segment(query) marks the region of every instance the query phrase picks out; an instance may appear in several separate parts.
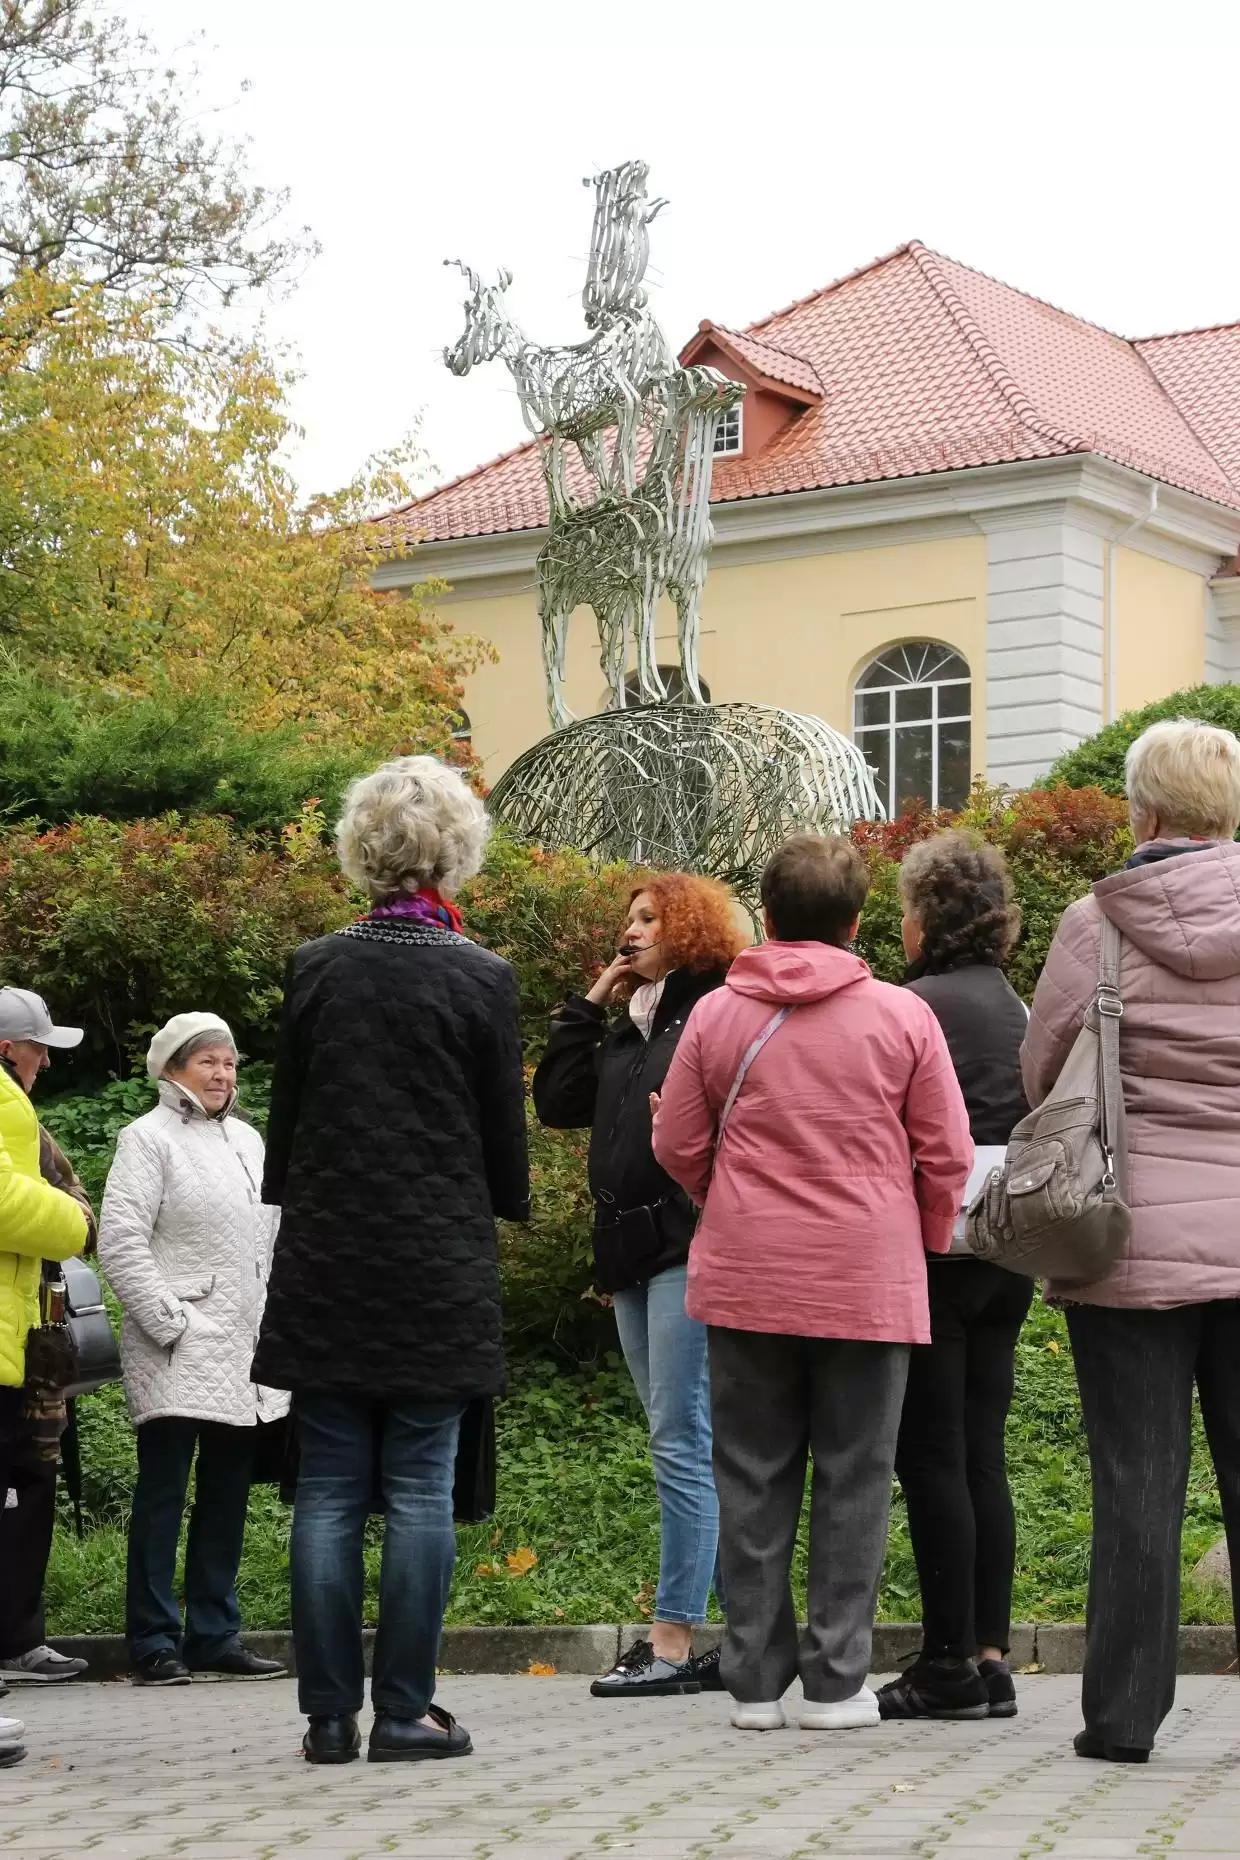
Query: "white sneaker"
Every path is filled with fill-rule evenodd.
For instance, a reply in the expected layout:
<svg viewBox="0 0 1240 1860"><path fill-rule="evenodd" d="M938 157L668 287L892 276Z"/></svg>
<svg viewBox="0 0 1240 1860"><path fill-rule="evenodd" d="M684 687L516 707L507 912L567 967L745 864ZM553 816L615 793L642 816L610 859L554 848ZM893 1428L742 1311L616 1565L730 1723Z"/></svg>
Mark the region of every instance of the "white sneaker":
<svg viewBox="0 0 1240 1860"><path fill-rule="evenodd" d="M765 1731L781 1729L786 1722L782 1706L778 1700L767 1702L743 1702L734 1700L730 1721L734 1727L742 1730Z"/></svg>
<svg viewBox="0 0 1240 1860"><path fill-rule="evenodd" d="M830 1703L805 1701L800 1709L798 1723L803 1730L836 1730L876 1726L880 1723L880 1711L876 1694L869 1688L863 1685L856 1694L844 1700Z"/></svg>
<svg viewBox="0 0 1240 1860"><path fill-rule="evenodd" d="M0 1717L0 1743L13 1742L20 1742L24 1736L26 1727L22 1721L15 1719Z"/></svg>

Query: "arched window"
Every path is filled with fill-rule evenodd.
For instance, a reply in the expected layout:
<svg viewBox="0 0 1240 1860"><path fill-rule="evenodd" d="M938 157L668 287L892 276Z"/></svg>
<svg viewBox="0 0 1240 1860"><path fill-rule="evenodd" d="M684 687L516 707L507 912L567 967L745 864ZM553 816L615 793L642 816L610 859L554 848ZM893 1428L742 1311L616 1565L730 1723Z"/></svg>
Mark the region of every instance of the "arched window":
<svg viewBox="0 0 1240 1860"><path fill-rule="evenodd" d="M453 742L460 743L468 747L472 747L472 724L467 712L460 708L456 713L452 721L451 736Z"/></svg>
<svg viewBox="0 0 1240 1860"><path fill-rule="evenodd" d="M952 649L932 642L917 642L890 648L870 663L856 681L854 697L854 739L874 772L878 794L889 814L897 814L905 803L919 798L935 807L958 808L965 803L971 783L971 679L967 661Z"/></svg>
<svg viewBox="0 0 1240 1860"><path fill-rule="evenodd" d="M688 697L682 671L679 665L659 664L657 671L667 694L667 703L681 703L691 701ZM638 673L632 672L626 677L625 684L626 701L633 706L642 703ZM710 692L707 683L699 674L699 686L706 701L710 702Z"/></svg>

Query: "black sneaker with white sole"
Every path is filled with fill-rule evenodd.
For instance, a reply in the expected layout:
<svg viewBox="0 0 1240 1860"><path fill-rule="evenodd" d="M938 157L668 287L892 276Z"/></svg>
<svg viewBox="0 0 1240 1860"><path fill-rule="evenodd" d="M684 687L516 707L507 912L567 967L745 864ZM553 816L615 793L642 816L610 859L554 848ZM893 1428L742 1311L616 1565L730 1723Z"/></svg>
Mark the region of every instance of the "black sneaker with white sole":
<svg viewBox="0 0 1240 1860"><path fill-rule="evenodd" d="M702 1686L692 1656L683 1663L675 1663L656 1655L650 1641L638 1640L621 1656L612 1670L591 1685L591 1695L597 1698L674 1696L700 1693Z"/></svg>

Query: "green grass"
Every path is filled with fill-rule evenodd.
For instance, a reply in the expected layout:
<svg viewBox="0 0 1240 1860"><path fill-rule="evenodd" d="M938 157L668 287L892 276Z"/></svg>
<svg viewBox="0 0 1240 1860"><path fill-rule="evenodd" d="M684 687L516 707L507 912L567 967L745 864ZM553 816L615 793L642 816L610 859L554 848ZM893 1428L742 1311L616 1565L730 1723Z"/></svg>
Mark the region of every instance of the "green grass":
<svg viewBox="0 0 1240 1860"><path fill-rule="evenodd" d="M501 1406L499 1508L493 1524L460 1529L457 1575L448 1619L462 1623L575 1623L637 1619L648 1607L658 1564L658 1516L642 1418L621 1360L613 1355L593 1369L570 1374L547 1362L517 1364L510 1396ZM1083 1616L1089 1541L1088 1468L1066 1331L1060 1315L1036 1304L1017 1352L1017 1393L1009 1428L1009 1458L1018 1517L1018 1556L1014 1618L1070 1621ZM89 1529L81 1544L74 1537L67 1508L58 1527L48 1579L49 1621L53 1632L119 1631L123 1625L125 1512L134 1474L132 1438L119 1390L110 1389L80 1405ZM270 1488L256 1488L252 1499L240 1585L244 1616L250 1628L288 1624L288 1513ZM1196 1427L1184 1541L1185 1573L1222 1531L1217 1492L1199 1423ZM911 1620L918 1614L917 1585L902 1502L896 1497L880 1611L882 1619ZM1230 1595L1185 1584L1185 1621L1229 1620ZM379 1527L371 1526L367 1551L367 1613L372 1619L377 1592ZM802 1537L794 1575L800 1603L804 1600L805 1545ZM538 1560L521 1573L526 1549Z"/></svg>

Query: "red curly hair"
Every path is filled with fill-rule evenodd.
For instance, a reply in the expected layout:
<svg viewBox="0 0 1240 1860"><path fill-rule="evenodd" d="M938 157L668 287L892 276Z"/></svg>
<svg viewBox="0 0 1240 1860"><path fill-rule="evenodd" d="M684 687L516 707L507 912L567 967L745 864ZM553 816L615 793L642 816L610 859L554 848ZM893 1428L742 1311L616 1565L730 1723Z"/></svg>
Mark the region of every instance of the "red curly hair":
<svg viewBox="0 0 1240 1860"><path fill-rule="evenodd" d="M643 893L651 895L661 917L664 948L670 967L698 973L725 970L748 941L737 920L735 895L721 882L702 876L680 872L653 873L630 890L629 907Z"/></svg>

